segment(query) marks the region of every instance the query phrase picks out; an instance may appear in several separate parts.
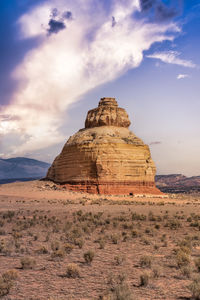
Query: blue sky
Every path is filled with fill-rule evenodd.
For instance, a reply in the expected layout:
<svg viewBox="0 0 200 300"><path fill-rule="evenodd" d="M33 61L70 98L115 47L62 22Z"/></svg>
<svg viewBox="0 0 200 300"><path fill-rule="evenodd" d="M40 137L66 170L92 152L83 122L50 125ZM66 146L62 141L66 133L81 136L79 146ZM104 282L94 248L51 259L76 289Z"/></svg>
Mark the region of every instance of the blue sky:
<svg viewBox="0 0 200 300"><path fill-rule="evenodd" d="M100 97L116 97L120 106L126 108L132 122L131 129L149 145L159 174L182 173L189 176L200 175L200 120L199 116L200 106L199 96L200 92L199 82L200 68L200 40L199 36L200 24L200 1L122 0L103 1L95 0L76 1L68 0L26 1L2 0L0 4L0 33L1 37L0 52L0 157L25 156L51 162L60 151L68 137L84 126L84 121L88 110L97 106Z"/></svg>

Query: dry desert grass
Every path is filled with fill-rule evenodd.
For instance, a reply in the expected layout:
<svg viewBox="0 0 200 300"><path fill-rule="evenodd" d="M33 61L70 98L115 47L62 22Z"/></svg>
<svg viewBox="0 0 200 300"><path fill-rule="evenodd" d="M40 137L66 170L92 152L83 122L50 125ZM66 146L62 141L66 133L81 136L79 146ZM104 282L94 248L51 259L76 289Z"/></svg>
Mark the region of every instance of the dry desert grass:
<svg viewBox="0 0 200 300"><path fill-rule="evenodd" d="M76 299L122 300L137 299L200 299L200 195L180 195L176 197L165 199L157 199L126 197L105 197L74 193L61 190L49 183L35 181L27 183L18 183L0 186L0 298L14 300L24 299L28 300L45 299L53 300Z"/></svg>

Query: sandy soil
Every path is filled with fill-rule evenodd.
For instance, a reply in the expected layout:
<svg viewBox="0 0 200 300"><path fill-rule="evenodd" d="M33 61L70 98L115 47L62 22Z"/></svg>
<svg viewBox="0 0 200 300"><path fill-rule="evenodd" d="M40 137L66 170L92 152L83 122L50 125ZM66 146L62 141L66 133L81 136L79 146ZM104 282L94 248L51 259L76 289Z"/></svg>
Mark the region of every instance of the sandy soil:
<svg viewBox="0 0 200 300"><path fill-rule="evenodd" d="M25 299L49 299L53 300L72 299L102 299L106 300L111 299L139 299L191 299L192 291L189 287L195 277L200 276L196 262L200 256L200 195L172 195L165 199L127 196L107 196L91 195L66 191L50 182L34 181L23 183L19 182L0 186L0 274L2 275L12 269L17 274L17 278L0 282L0 296L4 299L16 300ZM78 274L73 275L69 274L69 266L72 262ZM88 252L91 259L91 262L86 262L84 254ZM142 285L142 278L146 278L147 285ZM5 282L9 286L5 293ZM23 258L26 263L23 267Z"/></svg>

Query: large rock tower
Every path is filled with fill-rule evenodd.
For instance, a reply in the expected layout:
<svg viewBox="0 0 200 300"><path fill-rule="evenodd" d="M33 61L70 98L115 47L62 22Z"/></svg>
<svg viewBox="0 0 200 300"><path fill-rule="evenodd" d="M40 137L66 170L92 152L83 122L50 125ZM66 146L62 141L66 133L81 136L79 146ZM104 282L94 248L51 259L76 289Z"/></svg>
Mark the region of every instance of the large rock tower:
<svg viewBox="0 0 200 300"><path fill-rule="evenodd" d="M143 141L137 137L129 130L130 122L128 115L124 109L119 107L115 98L102 98L99 103L98 107L89 111L86 118L85 127L69 138L60 155L58 155L49 169L46 178L53 181L64 185L71 190L102 194L148 194L157 195L162 194L155 186L154 178L156 171L155 165L151 158L149 147L143 143Z"/></svg>

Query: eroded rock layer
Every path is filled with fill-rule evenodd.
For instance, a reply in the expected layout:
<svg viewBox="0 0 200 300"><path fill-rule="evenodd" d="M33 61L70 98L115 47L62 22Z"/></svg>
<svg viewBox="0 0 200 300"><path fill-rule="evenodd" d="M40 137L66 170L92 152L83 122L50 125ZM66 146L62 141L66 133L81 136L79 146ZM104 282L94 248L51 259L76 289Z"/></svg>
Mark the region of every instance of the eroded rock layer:
<svg viewBox="0 0 200 300"><path fill-rule="evenodd" d="M128 115L124 109L118 107L116 100L112 98L102 98L97 109L89 110L85 124L86 129L81 129L68 140L59 156L57 156L49 170L46 178L54 181L54 182L66 185L68 189L90 193L107 194L162 194L155 186L154 180L156 169L154 163L151 158L149 147L146 145L128 129L130 123Z"/></svg>

